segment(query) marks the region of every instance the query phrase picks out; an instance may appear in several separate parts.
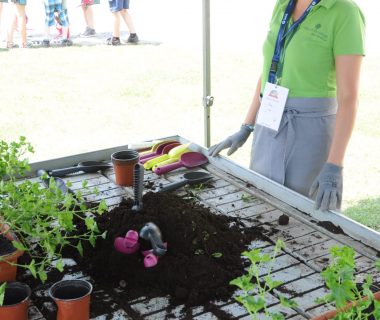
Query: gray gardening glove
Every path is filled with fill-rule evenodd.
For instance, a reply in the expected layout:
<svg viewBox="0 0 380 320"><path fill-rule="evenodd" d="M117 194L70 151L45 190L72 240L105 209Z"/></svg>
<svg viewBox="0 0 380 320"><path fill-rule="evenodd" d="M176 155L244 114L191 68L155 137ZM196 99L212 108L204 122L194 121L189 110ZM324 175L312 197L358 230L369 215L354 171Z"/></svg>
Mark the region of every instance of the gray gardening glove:
<svg viewBox="0 0 380 320"><path fill-rule="evenodd" d="M227 148L229 148L228 152L227 153L228 156L232 154L240 147L244 144L250 135L253 131L253 130L252 126L244 125L242 125L239 131L229 137L221 142L210 147L209 152L208 150L208 155L213 157L217 155L223 150Z"/></svg>
<svg viewBox="0 0 380 320"><path fill-rule="evenodd" d="M340 209L342 200L343 184L343 174L342 176L343 167L335 165L330 163L326 163L323 167L321 171L311 186L309 193L310 197L314 195L316 191L318 191L316 196L315 203L315 209L325 211L329 210Z"/></svg>

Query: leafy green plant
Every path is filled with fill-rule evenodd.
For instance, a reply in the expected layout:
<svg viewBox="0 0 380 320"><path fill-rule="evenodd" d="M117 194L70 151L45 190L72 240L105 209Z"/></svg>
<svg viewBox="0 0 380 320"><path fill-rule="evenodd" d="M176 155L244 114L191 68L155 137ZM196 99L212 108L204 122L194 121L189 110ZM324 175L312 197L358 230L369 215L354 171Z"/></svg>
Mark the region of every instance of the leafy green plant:
<svg viewBox="0 0 380 320"><path fill-rule="evenodd" d="M266 295L274 289L282 284L282 282L273 280L271 274L277 254L284 248L284 244L282 240L278 240L275 245L273 252L271 254L263 253L262 254L261 249L255 249L243 252L241 256L248 258L250 262L247 273L230 281L230 284L238 287L243 292L234 298L245 307L254 320L258 319L260 313L264 313L266 317L276 320L280 320L285 319L281 313L269 312L266 301ZM278 295L280 302L283 306L291 308L296 306L295 302L288 299L279 293ZM261 278L260 275L260 271L262 268L266 268L267 272L265 276Z"/></svg>
<svg viewBox="0 0 380 320"><path fill-rule="evenodd" d="M335 246L329 249L332 258L332 262L321 274L325 281L326 285L330 291L326 296L316 301L320 303L323 302L328 304L333 308L340 310L334 319L339 320L359 320L370 319L371 315L375 319L380 319L380 302L374 299L374 295L371 290L372 280L371 274L366 276L362 285L358 288L355 276L355 251L350 247L346 246L340 247ZM380 261L375 264L380 271ZM368 308L373 306L373 310Z"/></svg>
<svg viewBox="0 0 380 320"><path fill-rule="evenodd" d="M2 306L4 301L5 295L6 284L7 284L5 281L4 283L0 285L0 306Z"/></svg>
<svg viewBox="0 0 380 320"><path fill-rule="evenodd" d="M11 242L14 247L27 253L30 257L30 262L19 266L29 269L32 275L44 282L47 278L47 270L54 267L63 272L64 263L62 259L62 252L65 247L70 246L74 247L83 255L82 241L89 241L94 247L97 237L105 237L105 233L101 235L94 219L95 215L103 213L107 209L104 200L88 208L84 198L79 192L75 195L68 193L64 193L57 187L53 178L50 179L49 188L43 188L40 183L27 180L19 180L20 176L23 177L26 171L30 169L27 159L21 158L29 151L33 151L33 149L23 136L19 141L8 144L4 141L0 141L0 200L0 224L6 224L16 234L19 240ZM79 220L85 220L86 229L78 233L74 222Z"/></svg>

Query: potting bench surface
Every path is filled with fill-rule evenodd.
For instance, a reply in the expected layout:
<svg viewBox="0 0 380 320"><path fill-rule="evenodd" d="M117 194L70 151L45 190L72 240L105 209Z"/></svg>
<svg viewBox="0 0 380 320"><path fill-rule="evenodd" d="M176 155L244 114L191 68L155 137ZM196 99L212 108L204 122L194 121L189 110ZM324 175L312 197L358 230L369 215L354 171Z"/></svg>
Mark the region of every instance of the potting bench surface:
<svg viewBox="0 0 380 320"><path fill-rule="evenodd" d="M325 311L327 307L314 301L325 295L327 291L319 272L329 264L329 248L333 246L350 245L356 250L357 275L372 274L375 282L379 283L379 274L374 267L377 250L363 243L362 239L356 239L343 233L332 233L322 226L331 224L326 222L322 224L313 217L301 211L271 195L255 187L255 181L251 181L252 171L240 168L240 179L228 167L233 164L224 158L220 164L210 159L210 163L194 170L205 170L213 176L212 186L197 193L198 200L216 214L238 217L247 225L260 225L271 233L271 240L282 239L287 248L277 257L272 276L275 280L283 281L283 285L267 297L272 311L282 311L286 318L294 320L308 319ZM251 319L246 311L232 298L227 301L210 301L208 305L195 307L187 311L181 306L170 308L170 300L167 296L150 299L143 297L129 302L129 309L125 310L118 306L110 292L96 290L93 294L102 297L105 304L112 304L114 312L98 316L92 319L155 319L218 319L218 314L227 314L236 319ZM87 179L87 199L91 201L105 199L109 206L116 206L125 198L133 198L133 188L117 186L114 182L114 171L110 169L101 173L87 174L75 174L65 177L64 181L72 181L71 191L82 191L82 181ZM101 151L33 164L32 169L43 168L47 170L72 165L84 160L110 160L109 154L115 149ZM155 186L164 185L183 178L183 173L190 169L178 169L163 176L158 176L150 171L145 171L145 179ZM292 309L282 308L276 295L277 291L298 303L298 308ZM251 247L262 248L266 253L271 251L274 245L261 239L252 243ZM44 320L43 314L32 304L30 308L29 320ZM63 278L80 278L91 279L85 274L78 272L71 274L65 274ZM36 295L47 295L47 290L51 284L46 283L37 290ZM279 225L279 217L284 214L290 217L288 225ZM191 149L204 152L200 146L192 144ZM97 187L99 194L91 193ZM265 267L261 272L264 277L266 273ZM180 195L184 189L175 191ZM115 289L115 296L121 292ZM182 143L183 138L177 137ZM279 231L273 234L273 229Z"/></svg>

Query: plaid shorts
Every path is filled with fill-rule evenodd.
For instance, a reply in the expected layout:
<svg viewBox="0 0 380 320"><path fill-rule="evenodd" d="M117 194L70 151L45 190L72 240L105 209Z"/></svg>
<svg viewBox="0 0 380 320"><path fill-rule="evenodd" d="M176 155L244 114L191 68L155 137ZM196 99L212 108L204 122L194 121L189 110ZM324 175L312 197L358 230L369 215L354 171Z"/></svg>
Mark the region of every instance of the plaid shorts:
<svg viewBox="0 0 380 320"><path fill-rule="evenodd" d="M59 17L60 22L63 27L68 27L69 24L67 15L66 11L62 8L62 1L60 1L61 3L57 4L51 4L47 5L45 1L45 14L46 16L45 21L45 25L49 27L54 26L55 24L54 14L56 10L59 14L58 19Z"/></svg>
<svg viewBox="0 0 380 320"><path fill-rule="evenodd" d="M123 9L129 9L129 0L109 0L110 11L114 13L115 12L121 11Z"/></svg>

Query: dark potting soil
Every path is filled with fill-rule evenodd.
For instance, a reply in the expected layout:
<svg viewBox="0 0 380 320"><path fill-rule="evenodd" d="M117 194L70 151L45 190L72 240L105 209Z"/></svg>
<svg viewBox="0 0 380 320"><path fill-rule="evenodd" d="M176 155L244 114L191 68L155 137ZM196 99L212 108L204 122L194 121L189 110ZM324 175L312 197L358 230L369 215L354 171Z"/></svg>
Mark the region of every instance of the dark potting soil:
<svg viewBox="0 0 380 320"><path fill-rule="evenodd" d="M244 271L241 254L253 240L261 236L260 230L256 228L246 228L237 219L211 213L209 209L170 193L154 193L150 192L143 197L143 208L141 212L137 213L131 210L132 200L123 203L118 207L96 218L100 232L107 231L107 239L98 239L94 249L88 244L84 246L84 257L80 257L74 252L69 253L78 263L79 267L85 274L89 274L97 285L108 289L118 288L126 291L129 300L140 296L153 297L170 295L172 299L171 304L184 304L188 306L201 305L211 300L228 299L237 288L229 284L230 280L242 275ZM148 222L152 222L160 228L163 237L163 241L167 243L167 252L164 256L159 258L158 264L151 268L144 268L142 250L151 249L151 245L148 241L140 240L141 248L137 253L128 255L119 253L114 249L113 244L115 237L123 236L130 230L139 231ZM78 230L84 230L84 224L78 224Z"/></svg>
<svg viewBox="0 0 380 320"><path fill-rule="evenodd" d="M12 253L16 251L16 248L13 246L11 241L2 234L0 234L0 256L5 255Z"/></svg>
<svg viewBox="0 0 380 320"><path fill-rule="evenodd" d="M340 226L334 225L332 222L328 221L321 221L317 222L317 225L322 227L331 232L335 234L345 234L343 230Z"/></svg>
<svg viewBox="0 0 380 320"><path fill-rule="evenodd" d="M55 268L48 273L48 278L44 284L18 268L18 280L26 282L32 289L32 300L47 320L56 320L56 305L46 293L50 286L64 276L81 272L85 275L90 275L94 289L91 298L91 317L108 314L122 308L135 319L141 318L130 306L129 301L143 297L149 298L171 296L170 305L166 310L168 319L178 319L177 315L170 313L177 305L186 305L182 312L187 320L192 318L191 306L203 305L205 312L211 311L220 319L232 319L232 317L208 302L218 300L228 301L237 287L229 285L230 280L242 275L245 271L241 254L253 240L263 237L260 228L246 227L237 219L215 214L208 209L189 199L190 192L185 198L169 193L155 193L151 192L144 195L142 212L137 213L131 210L133 200L127 200L114 209L96 218L100 232L107 231L106 239L98 238L94 249L89 243L83 243L84 253L82 258L74 248L65 249L63 258L70 258L76 261L78 265L66 265L63 274ZM148 222L153 222L159 227L163 236L163 241L167 243L167 252L153 268L144 268L142 250L151 249L151 243L140 239L141 249L132 255L121 254L114 249L113 242L116 237L123 236L131 229L138 231ZM80 221L74 221L79 232L85 231L85 224ZM30 263L30 258L25 254L20 258L20 263Z"/></svg>
<svg viewBox="0 0 380 320"><path fill-rule="evenodd" d="M288 216L284 214L283 214L279 217L278 222L278 224L281 225L288 225L289 223L289 216Z"/></svg>

